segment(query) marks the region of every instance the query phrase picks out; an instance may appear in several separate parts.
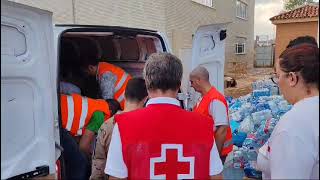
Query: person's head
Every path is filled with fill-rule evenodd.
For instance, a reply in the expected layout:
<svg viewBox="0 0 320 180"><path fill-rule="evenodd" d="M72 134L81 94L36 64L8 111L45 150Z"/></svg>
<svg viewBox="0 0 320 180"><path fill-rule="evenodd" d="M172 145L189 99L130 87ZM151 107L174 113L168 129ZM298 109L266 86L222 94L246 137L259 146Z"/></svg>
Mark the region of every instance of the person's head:
<svg viewBox="0 0 320 180"><path fill-rule="evenodd" d="M290 47L304 43L307 43L312 44L317 46L318 45L316 39L314 37L310 36L299 36L301 37L297 37L296 39L290 41L286 48L290 48Z"/></svg>
<svg viewBox="0 0 320 180"><path fill-rule="evenodd" d="M129 105L133 105L137 108L142 108L146 100L148 95L145 83L145 80L141 78L133 78L129 80L125 90L125 103L126 101L125 110Z"/></svg>
<svg viewBox="0 0 320 180"><path fill-rule="evenodd" d="M183 67L180 59L173 55L169 53L154 53L149 56L146 62L143 72L143 75L146 83L146 87L148 91L150 97L152 98L153 94L158 92L159 93L164 94L168 93L176 96L181 85L182 76L183 72Z"/></svg>
<svg viewBox="0 0 320 180"><path fill-rule="evenodd" d="M206 87L210 87L211 86L209 80L209 73L206 68L202 67L203 66L198 66L190 73L189 78L189 79L191 86L192 87L196 90L195 91L202 93Z"/></svg>
<svg viewBox="0 0 320 180"><path fill-rule="evenodd" d="M87 60L83 60L82 64L81 62L81 67L82 73L83 71L86 75L91 76L96 76L98 69L98 63L100 62L95 59L85 59Z"/></svg>
<svg viewBox="0 0 320 180"><path fill-rule="evenodd" d="M117 114L117 111L121 110L121 108L120 104L117 100L113 99L106 99L105 101L108 103L110 112L111 112L111 116L113 116L116 112Z"/></svg>
<svg viewBox="0 0 320 180"><path fill-rule="evenodd" d="M312 96L319 93L319 49L316 45L309 43L300 43L302 44L295 45L288 48L279 56L279 59L276 64L276 69L277 79L280 90L284 96L284 97L289 103L294 104L298 101L306 97Z"/></svg>

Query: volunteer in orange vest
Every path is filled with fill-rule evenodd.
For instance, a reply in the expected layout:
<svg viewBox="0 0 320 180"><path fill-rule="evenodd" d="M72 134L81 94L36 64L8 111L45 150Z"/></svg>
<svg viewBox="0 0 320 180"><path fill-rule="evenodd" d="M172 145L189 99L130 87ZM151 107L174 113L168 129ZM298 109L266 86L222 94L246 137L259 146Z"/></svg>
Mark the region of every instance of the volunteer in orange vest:
<svg viewBox="0 0 320 180"><path fill-rule="evenodd" d="M124 92L129 79L131 79L131 75L126 72L121 68L115 65L105 62L98 62L94 60L86 60L88 61L84 61L82 65L84 72L91 76L96 76L96 78L98 82L100 87L101 93L103 99L116 99L120 104L122 109L124 109Z"/></svg>
<svg viewBox="0 0 320 180"><path fill-rule="evenodd" d="M189 78L190 78L191 86L198 92L202 95L202 98L198 104L194 107L194 111L200 113L213 119L215 128L215 138L221 160L224 162L227 156L232 150L233 146L231 129L229 124L228 111L228 105L224 95L219 92L215 87L210 84L209 79L209 73L206 68L199 66L192 71Z"/></svg>
<svg viewBox="0 0 320 180"><path fill-rule="evenodd" d="M116 123L114 126L106 162L105 173L109 175L111 179L119 178L136 179L199 179L222 178L223 166L218 153L214 138L213 126L213 122L210 118L203 116L198 113L187 111L180 107L180 103L176 98L180 87L183 73L181 60L174 56L168 53L154 53L149 56L144 68L144 76L149 98L146 108L141 109L116 115L114 118Z"/></svg>
<svg viewBox="0 0 320 180"><path fill-rule="evenodd" d="M111 99L104 100L100 99L93 99L76 94L68 95L61 94L60 98L61 102L61 107L62 127L68 131L69 131L72 136L77 137L81 136L79 144L80 149L88 155L90 155L91 151L91 145L94 139L94 136L98 131L103 122L112 116L120 107L119 103L115 100ZM102 120L98 116L103 116Z"/></svg>

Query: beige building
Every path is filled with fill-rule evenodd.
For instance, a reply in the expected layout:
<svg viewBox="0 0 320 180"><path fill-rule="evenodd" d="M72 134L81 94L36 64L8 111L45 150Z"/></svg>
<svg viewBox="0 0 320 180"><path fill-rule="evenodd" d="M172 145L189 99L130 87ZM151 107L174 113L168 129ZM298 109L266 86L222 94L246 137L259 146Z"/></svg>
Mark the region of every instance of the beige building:
<svg viewBox="0 0 320 180"><path fill-rule="evenodd" d="M319 26L318 28L319 22L319 5L306 5L295 9L291 11L285 12L271 18L270 19L273 24L276 25L275 60L277 60L280 55L286 48L289 42L299 36L304 36L308 35L313 37L319 40Z"/></svg>
<svg viewBox="0 0 320 180"><path fill-rule="evenodd" d="M254 0L159 0L92 0L88 1L74 0L11 0L13 1L48 10L53 12L53 17L54 23L61 24L86 24L99 25L122 26L152 29L164 32L167 36L172 47L173 53L181 57L181 53L191 48L193 35L199 26L218 23L230 23L227 27L226 52L226 62L246 62L251 68L254 60Z"/></svg>

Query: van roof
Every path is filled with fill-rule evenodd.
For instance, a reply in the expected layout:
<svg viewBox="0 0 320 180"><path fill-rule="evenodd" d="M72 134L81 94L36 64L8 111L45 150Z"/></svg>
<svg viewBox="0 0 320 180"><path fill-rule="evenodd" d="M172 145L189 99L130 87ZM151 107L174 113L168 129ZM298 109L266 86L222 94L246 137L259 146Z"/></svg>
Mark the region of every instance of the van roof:
<svg viewBox="0 0 320 180"><path fill-rule="evenodd" d="M89 30L94 28L96 32L97 29L105 31L107 30L110 31L118 31L116 30L126 31L143 32L155 33L158 31L146 29L134 28L126 27L116 26L112 26L94 25L88 25L70 24L55 24L55 26L60 27L80 28L85 28Z"/></svg>

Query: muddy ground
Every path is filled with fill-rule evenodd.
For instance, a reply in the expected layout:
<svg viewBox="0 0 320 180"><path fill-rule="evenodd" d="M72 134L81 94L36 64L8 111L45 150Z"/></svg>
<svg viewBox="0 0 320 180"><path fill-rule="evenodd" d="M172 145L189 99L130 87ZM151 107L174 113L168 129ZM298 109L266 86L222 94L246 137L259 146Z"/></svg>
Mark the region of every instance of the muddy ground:
<svg viewBox="0 0 320 180"><path fill-rule="evenodd" d="M243 96L252 92L252 83L257 80L261 80L269 78L270 76L273 72L273 68L254 68L247 70L247 72L238 73L240 72L232 73L226 73L225 76L227 76L231 77L235 79L237 83L236 87L233 87L225 88L224 92L225 96L232 96L233 98L237 98L241 96Z"/></svg>

